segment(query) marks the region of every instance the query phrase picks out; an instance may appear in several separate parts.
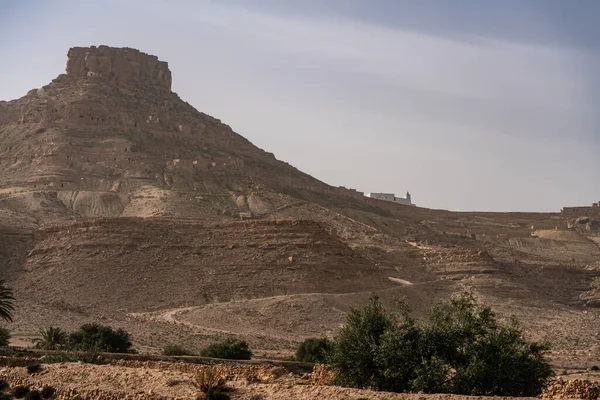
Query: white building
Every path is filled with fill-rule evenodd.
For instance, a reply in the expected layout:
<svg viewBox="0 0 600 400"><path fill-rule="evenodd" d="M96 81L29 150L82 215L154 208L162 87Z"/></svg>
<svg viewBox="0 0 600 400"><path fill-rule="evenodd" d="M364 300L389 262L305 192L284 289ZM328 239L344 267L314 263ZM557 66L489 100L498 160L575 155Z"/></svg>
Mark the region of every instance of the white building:
<svg viewBox="0 0 600 400"><path fill-rule="evenodd" d="M394 193L367 193L367 197L380 200L388 201L400 204L407 205L413 205L411 201L411 196L409 192L406 193L406 198L396 197Z"/></svg>

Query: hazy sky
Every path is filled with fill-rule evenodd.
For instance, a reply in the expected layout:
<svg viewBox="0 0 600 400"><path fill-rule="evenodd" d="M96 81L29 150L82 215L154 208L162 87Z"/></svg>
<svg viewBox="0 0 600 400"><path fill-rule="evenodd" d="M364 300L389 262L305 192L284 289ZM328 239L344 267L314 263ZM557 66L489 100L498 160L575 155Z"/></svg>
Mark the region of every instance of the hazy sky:
<svg viewBox="0 0 600 400"><path fill-rule="evenodd" d="M558 211L562 205L584 205L600 199L600 0L585 0L193 0L0 1L0 99L9 100L23 96L30 89L43 86L64 70L67 50L73 46L105 45L134 47L168 61L173 74L173 90L199 110L222 120L255 144L326 183L372 192L411 192L414 202L422 206L457 210L530 211Z"/></svg>

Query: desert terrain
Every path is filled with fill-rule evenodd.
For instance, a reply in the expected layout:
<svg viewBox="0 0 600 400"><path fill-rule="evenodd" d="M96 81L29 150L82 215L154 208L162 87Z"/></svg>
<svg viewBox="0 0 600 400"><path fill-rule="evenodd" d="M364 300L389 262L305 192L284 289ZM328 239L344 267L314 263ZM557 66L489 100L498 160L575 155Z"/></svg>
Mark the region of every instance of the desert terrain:
<svg viewBox="0 0 600 400"><path fill-rule="evenodd" d="M573 220L558 213L466 213L407 206L367 198L354 190L326 185L260 149L216 119L196 110L171 91L171 74L166 63L136 50L100 47L70 49L66 74L14 101L0 103L0 268L3 278L14 291L16 310L10 327L14 345L30 346L41 328L55 325L70 331L87 322L97 322L128 330L139 353L159 355L165 345L176 344L195 351L216 340L231 337L246 339L258 360L289 358L300 341L310 337L333 337L349 309L362 304L375 293L391 308L395 298L404 297L415 315L422 315L432 303L468 289L503 318L517 316L531 339L550 341L553 348L549 356L556 371L578 377L600 362L600 241L597 234L571 229ZM6 367L2 374L14 380L29 379L34 384L62 381L65 374L77 377L77 390L120 390L137 398L190 398L189 374L181 385L167 386L177 363L161 367L73 365L50 365L38 377L27 376L23 369ZM240 374L230 374L237 398L245 399L260 393L270 399L311 398L423 399L423 395L383 394L306 384L307 378L286 373L265 383L244 381Z"/></svg>

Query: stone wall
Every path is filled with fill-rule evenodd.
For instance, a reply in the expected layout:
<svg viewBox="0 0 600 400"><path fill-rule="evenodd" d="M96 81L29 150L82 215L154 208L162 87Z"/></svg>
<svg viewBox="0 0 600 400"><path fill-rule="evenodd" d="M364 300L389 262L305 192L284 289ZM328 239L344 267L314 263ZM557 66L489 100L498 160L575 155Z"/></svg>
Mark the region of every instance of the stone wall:
<svg viewBox="0 0 600 400"><path fill-rule="evenodd" d="M591 206L569 207L564 207L561 211L561 215L564 217L571 217L575 218L585 216L600 216L600 207L598 207L597 203L593 203L595 204Z"/></svg>

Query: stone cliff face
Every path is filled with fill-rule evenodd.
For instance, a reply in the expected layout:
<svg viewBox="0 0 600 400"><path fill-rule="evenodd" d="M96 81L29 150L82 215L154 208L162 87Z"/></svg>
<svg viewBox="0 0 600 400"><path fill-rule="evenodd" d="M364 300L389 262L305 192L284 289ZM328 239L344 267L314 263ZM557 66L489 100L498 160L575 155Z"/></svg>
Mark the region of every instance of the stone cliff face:
<svg viewBox="0 0 600 400"><path fill-rule="evenodd" d="M268 209L296 199L319 201L332 195L337 199L350 198L258 148L217 119L197 111L171 91L171 73L166 62L133 49L100 47L73 48L68 51L67 71L42 88L32 90L21 99L0 103L0 211L10 203L10 209L39 210L38 215L131 216L162 216L205 217L209 215L234 215L252 208L248 198L259 199Z"/></svg>
<svg viewBox="0 0 600 400"><path fill-rule="evenodd" d="M171 90L171 74L167 62L159 61L157 57L129 48L113 48L106 46L92 47L87 48L77 47L69 49L66 70L68 77L77 78L99 76L111 79L120 84L134 83L148 85L152 85Z"/></svg>

